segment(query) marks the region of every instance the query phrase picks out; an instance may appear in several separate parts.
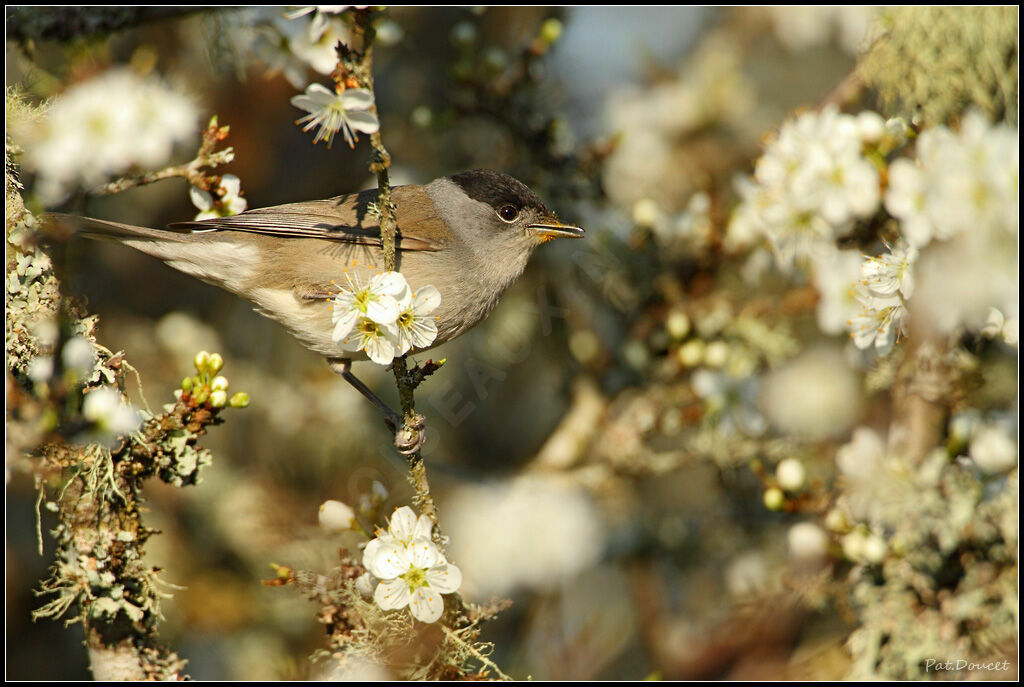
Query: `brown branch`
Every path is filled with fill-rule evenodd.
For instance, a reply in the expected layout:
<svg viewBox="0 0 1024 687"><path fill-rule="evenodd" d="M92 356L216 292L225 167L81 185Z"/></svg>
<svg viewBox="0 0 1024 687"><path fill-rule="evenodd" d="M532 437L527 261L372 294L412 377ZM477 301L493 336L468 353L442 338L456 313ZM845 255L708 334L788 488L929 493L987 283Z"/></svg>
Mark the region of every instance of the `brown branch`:
<svg viewBox="0 0 1024 687"><path fill-rule="evenodd" d="M398 269L398 258L396 248L397 222L391 196L389 173L391 158L383 143L380 129L370 137L372 152L370 171L377 175L379 218L385 269L392 272ZM376 34L372 23L376 13L372 10L355 10L354 14L353 33L361 42L360 50L354 51L343 45L339 46L339 68L336 72L336 78L342 85L351 77L362 87L374 93L373 64L373 46ZM424 428L424 419L415 411L414 384L406 363L406 356L395 358L392 366L405 422L401 432L412 444ZM410 468L410 480L416 491L416 501L422 513L426 515L436 524L438 519L436 507L432 498L422 457L419 450L407 457ZM370 111L380 119L375 99ZM435 526L435 537L440 535Z"/></svg>
<svg viewBox="0 0 1024 687"><path fill-rule="evenodd" d="M96 187L90 191L90 195L109 195L119 193L133 187L150 184L165 179L179 177L186 179L190 184L209 191L215 185L215 181L203 168L212 169L231 162L234 158L233 148L229 147L219 151L215 150L216 146L228 136L230 126L218 126L218 117L214 116L203 133L203 138L195 158L190 162L156 171L127 175L116 180Z"/></svg>

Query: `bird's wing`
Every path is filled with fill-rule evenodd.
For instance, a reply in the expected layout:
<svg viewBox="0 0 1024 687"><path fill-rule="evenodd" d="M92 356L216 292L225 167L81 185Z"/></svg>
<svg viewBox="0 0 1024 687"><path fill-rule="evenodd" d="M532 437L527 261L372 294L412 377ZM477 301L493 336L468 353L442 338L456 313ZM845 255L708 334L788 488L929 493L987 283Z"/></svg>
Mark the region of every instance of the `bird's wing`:
<svg viewBox="0 0 1024 687"><path fill-rule="evenodd" d="M214 218L200 221L180 222L169 225L172 230L198 232L226 230L248 232L291 238L314 238L354 244L381 246L379 217L374 206L377 198L377 190L368 190L363 192L321 200L295 203L251 210L232 216ZM401 186L392 189L392 201L395 205L398 233L398 249L410 251L436 251L441 249L448 232L443 222L437 215L426 191L420 186Z"/></svg>

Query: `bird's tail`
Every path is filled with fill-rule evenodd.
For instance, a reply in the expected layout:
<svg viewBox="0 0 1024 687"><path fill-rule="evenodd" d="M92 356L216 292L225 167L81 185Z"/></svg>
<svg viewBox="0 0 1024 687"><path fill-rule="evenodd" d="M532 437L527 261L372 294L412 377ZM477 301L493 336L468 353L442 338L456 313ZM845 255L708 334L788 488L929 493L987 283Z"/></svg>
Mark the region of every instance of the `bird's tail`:
<svg viewBox="0 0 1024 687"><path fill-rule="evenodd" d="M130 240L140 240L181 242L195 240L192 234L130 225L111 221L68 215L60 213L49 213L50 219L75 228L77 235L94 239L114 240L124 242Z"/></svg>
<svg viewBox="0 0 1024 687"><path fill-rule="evenodd" d="M238 294L243 282L256 266L259 251L253 246L249 246L219 232L207 232L195 233L156 229L103 220L52 213L51 220L66 223L76 228L77 235L97 239L114 240L161 260L175 269Z"/></svg>

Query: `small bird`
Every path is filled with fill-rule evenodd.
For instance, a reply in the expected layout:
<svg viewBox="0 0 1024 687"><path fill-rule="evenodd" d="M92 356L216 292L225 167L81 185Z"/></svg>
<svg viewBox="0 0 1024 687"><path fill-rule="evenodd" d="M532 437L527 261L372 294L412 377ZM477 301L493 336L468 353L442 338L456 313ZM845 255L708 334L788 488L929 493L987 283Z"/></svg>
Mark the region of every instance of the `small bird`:
<svg viewBox="0 0 1024 687"><path fill-rule="evenodd" d="M83 223L83 236L115 240L160 259L173 268L250 300L261 314L277 321L309 349L324 356L329 365L385 413L396 432L396 444L406 454L420 448L422 433L413 441L398 438L403 419L352 374L351 362L367 359L365 352L344 352L332 338L333 324L329 302L349 276L360 283L385 270L376 205L376 189L325 199L250 210L237 215L171 224L165 231L103 220L62 216L69 221ZM460 336L488 315L506 289L521 275L535 247L557 237L579 238L585 234L580 227L561 223L532 190L511 176L495 171L478 169L440 178L425 185L398 186L391 189L397 222L396 265L413 291L428 285L436 287L442 297L436 312L437 335L431 348Z"/></svg>

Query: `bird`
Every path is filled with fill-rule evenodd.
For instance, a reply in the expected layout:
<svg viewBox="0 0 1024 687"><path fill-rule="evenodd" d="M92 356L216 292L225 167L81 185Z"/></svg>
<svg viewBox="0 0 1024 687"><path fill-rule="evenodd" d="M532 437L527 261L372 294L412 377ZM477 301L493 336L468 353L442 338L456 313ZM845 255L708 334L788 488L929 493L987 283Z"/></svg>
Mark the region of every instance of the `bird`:
<svg viewBox="0 0 1024 687"><path fill-rule="evenodd" d="M330 301L347 278L362 283L385 270L376 189L321 199L248 210L236 215L173 223L163 230L92 218L57 215L57 219L74 224L81 236L116 241L159 259L175 269L249 300L260 314L278 322L302 344L325 359L331 368L377 406L396 432L396 445L405 455L415 452L426 438L423 432L401 433L402 418L353 374L352 363L368 359L364 351L344 352L332 338L333 325ZM473 169L433 180L425 185L393 186L391 194L396 220L396 267L414 292L430 284L441 294L436 316L437 337L424 351L459 337L486 317L497 304L504 291L522 274L535 248L555 238L582 238L583 228L561 222L534 191L510 175L489 169Z"/></svg>

